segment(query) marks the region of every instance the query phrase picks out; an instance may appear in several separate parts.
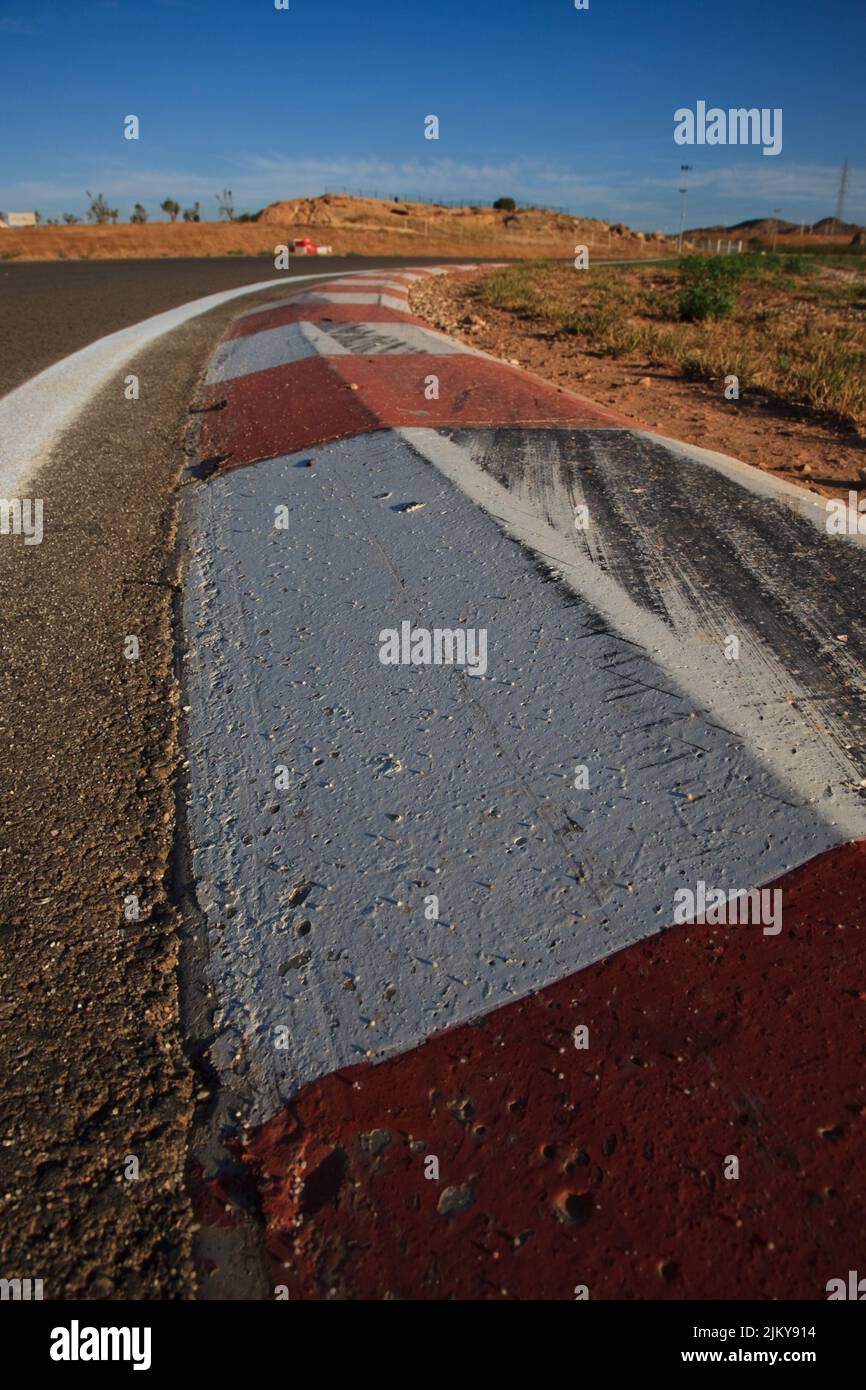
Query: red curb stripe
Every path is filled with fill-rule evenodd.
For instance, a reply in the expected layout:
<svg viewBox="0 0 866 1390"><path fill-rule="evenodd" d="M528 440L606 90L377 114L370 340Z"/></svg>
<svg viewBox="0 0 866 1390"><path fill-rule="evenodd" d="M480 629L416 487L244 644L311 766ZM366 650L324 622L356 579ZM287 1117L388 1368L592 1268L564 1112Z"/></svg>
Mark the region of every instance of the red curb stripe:
<svg viewBox="0 0 866 1390"><path fill-rule="evenodd" d="M420 319L410 313L378 305L364 305L333 303L316 301L307 303L294 303L237 318L225 334L226 339L248 335L256 332L297 322L310 322L326 324L330 322L408 322L425 326Z"/></svg>
<svg viewBox="0 0 866 1390"><path fill-rule="evenodd" d="M318 294L335 292L343 294L380 294L387 295L393 298L405 298L408 285L396 287L393 281L384 280L378 281L333 281L322 282L320 288L307 291L306 297L314 297Z"/></svg>
<svg viewBox="0 0 866 1390"><path fill-rule="evenodd" d="M228 455L223 469L238 467L331 440L373 431L378 424L359 393L353 392L334 369L335 358L311 357L280 367L215 384L213 397L227 400L225 408L203 418L201 445L205 456Z"/></svg>
<svg viewBox="0 0 866 1390"><path fill-rule="evenodd" d="M236 467L344 437L386 427L496 426L549 424L588 427L629 427L631 422L515 369L473 354L314 357L214 385L213 400L226 399L226 408L204 417L202 444L206 455L228 455L226 467ZM432 374L439 378L439 400L425 399L425 380Z"/></svg>
<svg viewBox="0 0 866 1390"><path fill-rule="evenodd" d="M866 843L829 851L784 878L784 926L780 937L763 937L759 927L676 927L472 1024L439 1035L409 1054L337 1073L301 1091L294 1105L252 1134L244 1157L258 1179L273 1283L288 1285L292 1298L565 1299L582 1283L594 1299L825 1298L826 1281L856 1267L866 1243L861 1169L866 1090L861 1057L844 1040L863 1033L863 927L866 922ZM577 1023L589 1027L589 1050L575 1050L572 1034ZM439 1158L439 1181L424 1180L425 1155ZM739 1179L723 1178L725 1157L740 1158Z"/></svg>

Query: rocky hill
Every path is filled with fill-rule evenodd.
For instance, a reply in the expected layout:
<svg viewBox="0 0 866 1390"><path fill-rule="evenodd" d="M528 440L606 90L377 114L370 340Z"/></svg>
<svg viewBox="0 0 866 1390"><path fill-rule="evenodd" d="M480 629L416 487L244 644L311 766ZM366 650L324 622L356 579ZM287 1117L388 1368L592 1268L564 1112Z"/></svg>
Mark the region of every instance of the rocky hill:
<svg viewBox="0 0 866 1390"><path fill-rule="evenodd" d="M56 226L50 225L0 230L0 260L85 259L246 255L274 256L275 246L303 236L332 247L335 255L446 257L497 259L573 258L575 245L587 245L593 258L636 259L670 253L674 243L660 232L644 233L621 224L576 217L543 208L521 208L509 211L483 206L450 207L423 203L326 194L318 197L279 201L267 207L253 220L218 222Z"/></svg>
<svg viewBox="0 0 866 1390"><path fill-rule="evenodd" d="M534 256L566 257L572 255L574 245L585 244L598 255L628 257L659 254L659 247L669 240L660 232L646 233L634 231L623 224L573 216L548 209L518 207L511 212L480 205L456 207L394 199L390 200L326 193L317 197L276 202L263 210L255 224L294 229L333 245L335 251L357 250L364 254L405 253L517 257Z"/></svg>
<svg viewBox="0 0 866 1390"><path fill-rule="evenodd" d="M810 225L791 222L781 218L757 217L743 220L730 226L718 224L713 226L689 229L685 235L691 240L707 237L727 237L748 240L765 240L772 237L791 238L809 237L827 240L843 239L848 240L865 230L855 223L841 222L836 217L825 217Z"/></svg>

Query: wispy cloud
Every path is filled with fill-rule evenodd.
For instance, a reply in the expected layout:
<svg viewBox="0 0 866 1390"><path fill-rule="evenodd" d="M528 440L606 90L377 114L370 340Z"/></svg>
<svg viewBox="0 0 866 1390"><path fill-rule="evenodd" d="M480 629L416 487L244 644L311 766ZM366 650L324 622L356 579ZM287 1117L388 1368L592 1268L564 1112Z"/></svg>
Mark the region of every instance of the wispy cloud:
<svg viewBox="0 0 866 1390"><path fill-rule="evenodd" d="M696 170L688 174L689 190L710 193L716 199L754 202L759 211L773 204L795 201L799 204L817 204L825 211L832 210L839 184L839 168L807 164L789 164L755 165L743 164ZM849 168L848 202L851 209L866 207L866 169ZM641 185L648 188L676 190L681 181L679 176L645 178Z"/></svg>
<svg viewBox="0 0 866 1390"><path fill-rule="evenodd" d="M422 196L457 200L486 199L510 195L526 200L536 199L589 213L594 208L601 216L621 196L615 187L570 173L521 160L475 164L447 159L395 161L373 158L360 161L351 157L288 159L280 156L248 155L224 161L216 172L206 175L177 167L134 169L112 160L96 168L84 159L57 179L26 179L0 188L0 207L14 204L80 210L85 187L101 191L116 204L171 196L187 200L212 200L222 187L232 188L236 206L256 208L274 200L317 195L326 189L371 192L403 197Z"/></svg>
<svg viewBox="0 0 866 1390"><path fill-rule="evenodd" d="M175 166L136 168L115 158L97 163L84 157L66 163L58 179L26 179L0 187L0 208L37 208L47 217L66 211L82 213L88 203L83 190L101 191L125 217L134 202L141 201L155 216L159 203L172 196L186 205L199 199L206 216L215 216L217 191L231 187L238 210L255 210L275 200L317 195L328 189L406 197L416 196L467 201L489 201L503 195L644 227L673 226L678 216L678 174L660 175L617 166L604 179L520 157L504 161L474 162L438 157L397 161L381 158L290 158L277 154L242 154L222 160L207 174ZM809 220L833 210L839 171L831 167L763 161L756 166L744 163L696 170L689 174L689 221L713 222L757 214L781 207L786 217ZM866 169L850 170L848 216L861 219L866 215Z"/></svg>

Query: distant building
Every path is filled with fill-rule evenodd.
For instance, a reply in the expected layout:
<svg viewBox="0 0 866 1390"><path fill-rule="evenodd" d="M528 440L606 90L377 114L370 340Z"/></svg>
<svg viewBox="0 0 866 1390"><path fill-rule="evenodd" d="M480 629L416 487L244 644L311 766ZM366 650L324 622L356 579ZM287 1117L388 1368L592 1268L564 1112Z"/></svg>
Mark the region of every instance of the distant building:
<svg viewBox="0 0 866 1390"><path fill-rule="evenodd" d="M0 212L0 225L9 228L31 226L37 225L36 215L35 212L12 212L6 213Z"/></svg>

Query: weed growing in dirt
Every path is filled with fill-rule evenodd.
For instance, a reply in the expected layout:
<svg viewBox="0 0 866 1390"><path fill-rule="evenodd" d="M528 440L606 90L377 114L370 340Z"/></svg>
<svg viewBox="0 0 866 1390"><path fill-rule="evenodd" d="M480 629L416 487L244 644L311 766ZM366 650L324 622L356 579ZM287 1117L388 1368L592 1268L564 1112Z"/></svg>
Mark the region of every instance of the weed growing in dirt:
<svg viewBox="0 0 866 1390"><path fill-rule="evenodd" d="M713 258L687 255L680 263L679 275L680 283L678 305L680 318L684 321L698 321L723 318L732 312L736 301L735 284L741 273L733 257Z"/></svg>
<svg viewBox="0 0 866 1390"><path fill-rule="evenodd" d="M721 382L731 372L739 378L741 389L765 392L796 405L809 407L844 425L866 430L866 260L861 256L814 253L780 254L771 252L712 257L689 255L674 263L595 266L577 276L570 265L544 260L509 266L487 276L479 286L479 302L516 313L541 331L575 335L585 347L615 358L630 357L658 366L675 366L689 376Z"/></svg>

